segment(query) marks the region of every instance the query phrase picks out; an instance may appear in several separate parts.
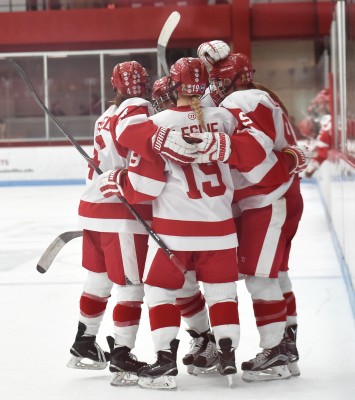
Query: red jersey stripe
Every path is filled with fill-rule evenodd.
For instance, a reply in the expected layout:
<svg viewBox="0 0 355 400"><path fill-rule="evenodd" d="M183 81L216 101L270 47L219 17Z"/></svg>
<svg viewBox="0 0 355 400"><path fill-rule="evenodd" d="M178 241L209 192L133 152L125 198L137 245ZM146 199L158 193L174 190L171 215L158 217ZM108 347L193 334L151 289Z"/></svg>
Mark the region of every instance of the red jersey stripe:
<svg viewBox="0 0 355 400"><path fill-rule="evenodd" d="M128 219L135 220L135 218L126 207L123 203L94 203L88 202L81 200L79 206L79 215L83 217L93 218L108 219ZM134 208L137 212L144 220L148 221L152 221L152 206L149 204L139 204L134 206Z"/></svg>
<svg viewBox="0 0 355 400"><path fill-rule="evenodd" d="M223 236L232 234L236 232L236 227L233 219L227 219L229 220L211 222L191 221L184 221L172 220L154 217L153 225L152 226L155 231L161 234L167 235L178 236L204 236L208 237L213 236Z"/></svg>

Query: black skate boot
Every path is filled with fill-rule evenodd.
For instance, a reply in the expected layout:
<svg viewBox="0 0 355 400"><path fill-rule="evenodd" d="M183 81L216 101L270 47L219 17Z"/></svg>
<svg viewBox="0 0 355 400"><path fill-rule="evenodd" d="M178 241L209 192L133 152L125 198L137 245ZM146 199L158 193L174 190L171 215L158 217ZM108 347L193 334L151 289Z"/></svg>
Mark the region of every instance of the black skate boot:
<svg viewBox="0 0 355 400"><path fill-rule="evenodd" d="M109 371L115 374L111 382L111 386L123 386L135 384L138 382L137 374L139 370L143 367L147 365L147 363L139 361L137 359L134 355L129 352L132 350L125 346L119 347L114 347L114 338L109 336L108 335L107 340L111 350L110 362Z"/></svg>
<svg viewBox="0 0 355 400"><path fill-rule="evenodd" d="M265 349L260 353L258 353L254 359L242 363L241 367L243 371L242 379L247 382L258 381L279 380L289 378L291 375L287 366L288 358L284 341L283 341L278 345L269 349Z"/></svg>
<svg viewBox="0 0 355 400"><path fill-rule="evenodd" d="M206 349L209 340L207 335L207 331L200 334L193 330L187 330L191 337L190 346L190 351L184 356L182 360L183 364L187 366L187 370L189 374L194 374L194 361L198 355Z"/></svg>
<svg viewBox="0 0 355 400"><path fill-rule="evenodd" d="M70 350L72 357L67 364L67 367L71 368L80 369L85 369L100 370L105 368L110 358L110 353L104 352L101 348L96 342L96 336L90 335L85 335L86 325L79 321L78 327L78 331L76 336L75 341ZM88 363L83 361L84 359L92 361Z"/></svg>
<svg viewBox="0 0 355 400"><path fill-rule="evenodd" d="M286 328L284 336L284 340L288 357L288 367L290 371L292 376L299 376L300 372L297 361L299 360L299 354L296 346L297 332L297 325L293 325Z"/></svg>
<svg viewBox="0 0 355 400"><path fill-rule="evenodd" d="M237 370L235 362L235 350L232 346L232 340L229 338L223 338L219 340L219 342L218 359L219 363L218 370L221 375L227 376L228 381L228 385L231 387L233 384L233 380L232 375L237 373Z"/></svg>
<svg viewBox="0 0 355 400"><path fill-rule="evenodd" d="M218 366L218 354L214 335L208 331L207 335L208 341L205 349L196 356L193 362L194 368L195 366L194 372L195 374L202 373L211 372L216 370Z"/></svg>
<svg viewBox="0 0 355 400"><path fill-rule="evenodd" d="M178 375L178 370L176 361L179 342L179 339L173 339L170 344L170 350L158 351L157 354L157 359L155 363L144 367L138 371L139 380L138 385L144 388L155 389L165 389L169 390L177 388L174 376Z"/></svg>

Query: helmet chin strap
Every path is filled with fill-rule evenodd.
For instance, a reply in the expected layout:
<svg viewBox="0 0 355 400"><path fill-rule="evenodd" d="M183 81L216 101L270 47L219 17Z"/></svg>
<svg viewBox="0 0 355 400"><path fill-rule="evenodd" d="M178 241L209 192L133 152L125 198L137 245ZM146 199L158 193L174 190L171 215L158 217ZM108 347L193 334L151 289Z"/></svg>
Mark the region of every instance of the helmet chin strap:
<svg viewBox="0 0 355 400"><path fill-rule="evenodd" d="M243 73L239 72L234 76L234 77L230 84L226 89L227 90L225 90L227 94L230 90L231 89L233 88L234 91L234 84L241 75Z"/></svg>
<svg viewBox="0 0 355 400"><path fill-rule="evenodd" d="M227 93L233 86L234 91L234 84L239 78L242 74L242 73L240 70L234 77L229 86L226 90ZM253 88L253 82L251 82L244 85L236 85L237 90L240 88L246 88L240 90L250 89L248 88ZM255 71L256 70L253 70L253 74Z"/></svg>
<svg viewBox="0 0 355 400"><path fill-rule="evenodd" d="M177 82L176 84L171 87L171 92L173 92L177 91L177 90L182 84L181 82Z"/></svg>

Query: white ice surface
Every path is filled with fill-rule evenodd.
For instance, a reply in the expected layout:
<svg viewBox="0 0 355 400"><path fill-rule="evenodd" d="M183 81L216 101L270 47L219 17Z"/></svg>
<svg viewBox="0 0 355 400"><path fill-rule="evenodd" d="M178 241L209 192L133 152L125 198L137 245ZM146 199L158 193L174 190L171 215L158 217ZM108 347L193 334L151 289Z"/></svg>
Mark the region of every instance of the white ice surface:
<svg viewBox="0 0 355 400"><path fill-rule="evenodd" d="M217 374L195 377L188 375L180 360L189 347L189 338L183 326L180 331L178 390L171 392L143 390L137 387L119 388L110 386L111 375L108 369L101 371L72 370L66 367L70 347L76 335L79 299L86 274L81 266L81 238L75 239L63 248L46 274L40 274L35 270L38 260L51 241L63 231L77 230L77 205L83 186L14 187L0 188L1 207L0 214L0 400L91 400L146 399L221 400L225 399L248 400L286 399L291 400L349 400L355 398L355 335L354 322L346 290L317 188L311 184L302 184L306 209L291 254L291 276L297 300L299 323L298 347L300 352L301 376L283 381L247 384L241 380L240 363L252 357L259 351L258 338L249 297L242 282L238 283L241 330L241 342L236 354L238 370L232 389L227 387L226 379ZM145 307L134 353L141 359L150 362L155 361ZM105 336L112 334L111 314L114 301L112 297L97 340L107 350Z"/></svg>

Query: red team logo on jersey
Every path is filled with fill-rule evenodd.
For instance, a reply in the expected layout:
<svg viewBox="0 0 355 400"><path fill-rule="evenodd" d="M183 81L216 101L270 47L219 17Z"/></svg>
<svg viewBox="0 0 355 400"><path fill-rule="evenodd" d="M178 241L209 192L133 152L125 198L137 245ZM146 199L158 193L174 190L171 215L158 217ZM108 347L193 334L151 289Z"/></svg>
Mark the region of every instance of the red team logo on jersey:
<svg viewBox="0 0 355 400"><path fill-rule="evenodd" d="M192 120L196 119L196 115L193 113L189 113L188 116L188 118Z"/></svg>

